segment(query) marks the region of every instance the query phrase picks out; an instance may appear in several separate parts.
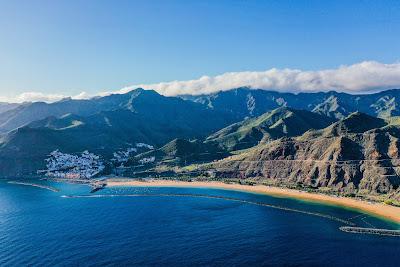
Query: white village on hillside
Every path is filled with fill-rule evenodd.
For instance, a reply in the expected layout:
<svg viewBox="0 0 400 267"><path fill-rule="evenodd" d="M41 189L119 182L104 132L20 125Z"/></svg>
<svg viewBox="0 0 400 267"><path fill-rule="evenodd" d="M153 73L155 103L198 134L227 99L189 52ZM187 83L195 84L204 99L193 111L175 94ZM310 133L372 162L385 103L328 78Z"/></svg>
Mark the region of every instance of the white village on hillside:
<svg viewBox="0 0 400 267"><path fill-rule="evenodd" d="M102 173L105 168L105 164L99 156L89 152L90 151L85 151L80 155L75 155L61 152L57 150L51 152L46 161L46 170L40 172L45 174L48 177L66 179L90 179ZM132 156L140 150L151 150L155 147L144 143L137 143L135 147L130 147L123 151L118 151L113 153L113 157L110 161L118 167L123 167L128 160ZM144 158L139 162L144 163L154 162L155 158L151 157L152 158Z"/></svg>
<svg viewBox="0 0 400 267"><path fill-rule="evenodd" d="M76 179L87 179L91 178L95 176L103 171L105 167L99 156L94 154L87 151L84 151L80 156L63 153L57 150L50 153L50 157L46 159L46 165L47 169L44 174L49 177L57 178Z"/></svg>
<svg viewBox="0 0 400 267"><path fill-rule="evenodd" d="M124 165L129 159L133 154L137 153L137 148L128 148L127 150L123 151L118 151L113 153L113 158L110 160L116 165L120 165L115 167L124 167Z"/></svg>

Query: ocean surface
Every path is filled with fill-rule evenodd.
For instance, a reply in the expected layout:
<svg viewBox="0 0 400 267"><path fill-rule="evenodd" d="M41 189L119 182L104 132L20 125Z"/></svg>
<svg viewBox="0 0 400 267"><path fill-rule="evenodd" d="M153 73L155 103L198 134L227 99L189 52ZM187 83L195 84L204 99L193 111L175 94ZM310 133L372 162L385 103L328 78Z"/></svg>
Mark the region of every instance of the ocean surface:
<svg viewBox="0 0 400 267"><path fill-rule="evenodd" d="M58 188L61 192L53 192L45 189L8 183L0 180L0 266L283 266L400 266L400 238L346 233L338 229L344 224L340 220L352 222L358 226L394 229L400 229L399 225L353 210L285 198L280 198L241 192L211 189L171 188L108 188L90 195L88 186L57 183L45 183Z"/></svg>

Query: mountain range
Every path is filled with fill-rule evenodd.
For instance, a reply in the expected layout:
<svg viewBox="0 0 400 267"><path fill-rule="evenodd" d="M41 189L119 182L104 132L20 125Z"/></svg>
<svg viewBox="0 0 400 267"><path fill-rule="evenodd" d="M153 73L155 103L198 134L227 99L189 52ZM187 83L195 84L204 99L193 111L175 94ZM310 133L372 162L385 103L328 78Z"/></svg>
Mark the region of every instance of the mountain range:
<svg viewBox="0 0 400 267"><path fill-rule="evenodd" d="M214 111L223 111L226 115L231 114L235 121L239 121L247 117L254 117L282 106L289 107L300 110L306 110L338 119L343 118L356 111L362 112L373 116L385 118L400 115L400 89L394 89L372 94L354 95L332 91L315 93L285 93L245 88L239 88L207 95L193 96L184 95L177 97L161 97L175 102L179 98L200 104ZM0 103L0 132L7 132L26 125L26 124L52 116L58 117L69 113L86 117L104 111L137 108L138 102L137 95L146 92L154 97L157 93L150 90L137 89L125 94L115 94L103 97L97 97L86 100L78 100L67 98L57 102L51 103L40 102L16 104ZM139 98L144 101L143 95Z"/></svg>
<svg viewBox="0 0 400 267"><path fill-rule="evenodd" d="M154 146L155 150L136 155L129 160L129 164L135 164L143 158L155 157L155 161L145 167L154 170L162 166L183 168L191 165L192 170L214 172L219 177L266 180L289 184L301 184L318 188L326 187L349 191L356 190L396 195L400 184L397 164L400 138L399 118L400 90L394 89L373 94L355 95L334 92L306 93L298 94L240 88L208 95L194 96L165 97L154 91L139 89L123 94L118 94L84 100L65 99L54 103L37 102L33 103L12 104L0 103L0 176L21 176L32 175L44 167L44 160L51 151L58 150L73 154L88 150L99 155L107 161L111 158L114 152L124 150L136 143L142 142Z"/></svg>
<svg viewBox="0 0 400 267"><path fill-rule="evenodd" d="M31 117L36 115L41 118L18 127L2 135L0 139L0 175L17 175L32 174L44 166L44 160L50 152L57 149L67 153L78 153L88 150L108 158L116 151L124 149L138 142L143 142L157 146L161 146L175 138L199 138L219 129L234 121L233 115L219 111L211 111L200 104L176 98L162 96L153 91L146 91L142 89L138 89L123 95L113 95L97 99L80 101L74 100L67 100L51 104L38 104L49 106L48 110L42 108L40 114L30 113L37 108L36 104L19 106L15 110L20 115L13 116L7 125L27 120L26 113ZM43 119L43 114L50 114L53 112L57 113ZM78 114L69 112L76 109ZM6 111L6 115L12 112Z"/></svg>

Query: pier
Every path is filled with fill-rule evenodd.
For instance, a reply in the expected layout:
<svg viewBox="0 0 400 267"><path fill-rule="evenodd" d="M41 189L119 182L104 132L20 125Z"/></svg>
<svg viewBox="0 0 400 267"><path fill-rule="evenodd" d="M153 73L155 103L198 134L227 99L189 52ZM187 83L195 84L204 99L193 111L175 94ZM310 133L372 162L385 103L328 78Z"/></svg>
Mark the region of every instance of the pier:
<svg viewBox="0 0 400 267"><path fill-rule="evenodd" d="M90 184L92 188L92 191L91 189L90 193L94 193L105 188L107 185L106 183L99 181L94 181L96 182L91 182Z"/></svg>
<svg viewBox="0 0 400 267"><path fill-rule="evenodd" d="M352 227L350 226L343 226L339 228L339 229L344 232L362 234L370 234L386 236L393 236L400 237L400 230L379 229L373 228Z"/></svg>

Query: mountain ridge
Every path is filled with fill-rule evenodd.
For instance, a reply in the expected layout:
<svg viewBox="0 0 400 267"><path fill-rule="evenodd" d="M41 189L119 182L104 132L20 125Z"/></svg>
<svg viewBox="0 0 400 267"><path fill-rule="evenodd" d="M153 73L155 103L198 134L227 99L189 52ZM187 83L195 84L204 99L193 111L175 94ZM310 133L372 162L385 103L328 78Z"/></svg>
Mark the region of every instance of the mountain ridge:
<svg viewBox="0 0 400 267"><path fill-rule="evenodd" d="M324 92L296 93L280 92L271 90L251 89L245 87L238 88L205 95L195 96L181 95L182 98L202 104L211 109L219 109L238 114L243 117L250 116L258 116L267 111L272 110L281 106L286 106L296 109L312 111L321 114L338 119L343 118L354 112L359 111L374 116L386 118L400 114L400 89L391 89L369 94L354 94L332 91Z"/></svg>

